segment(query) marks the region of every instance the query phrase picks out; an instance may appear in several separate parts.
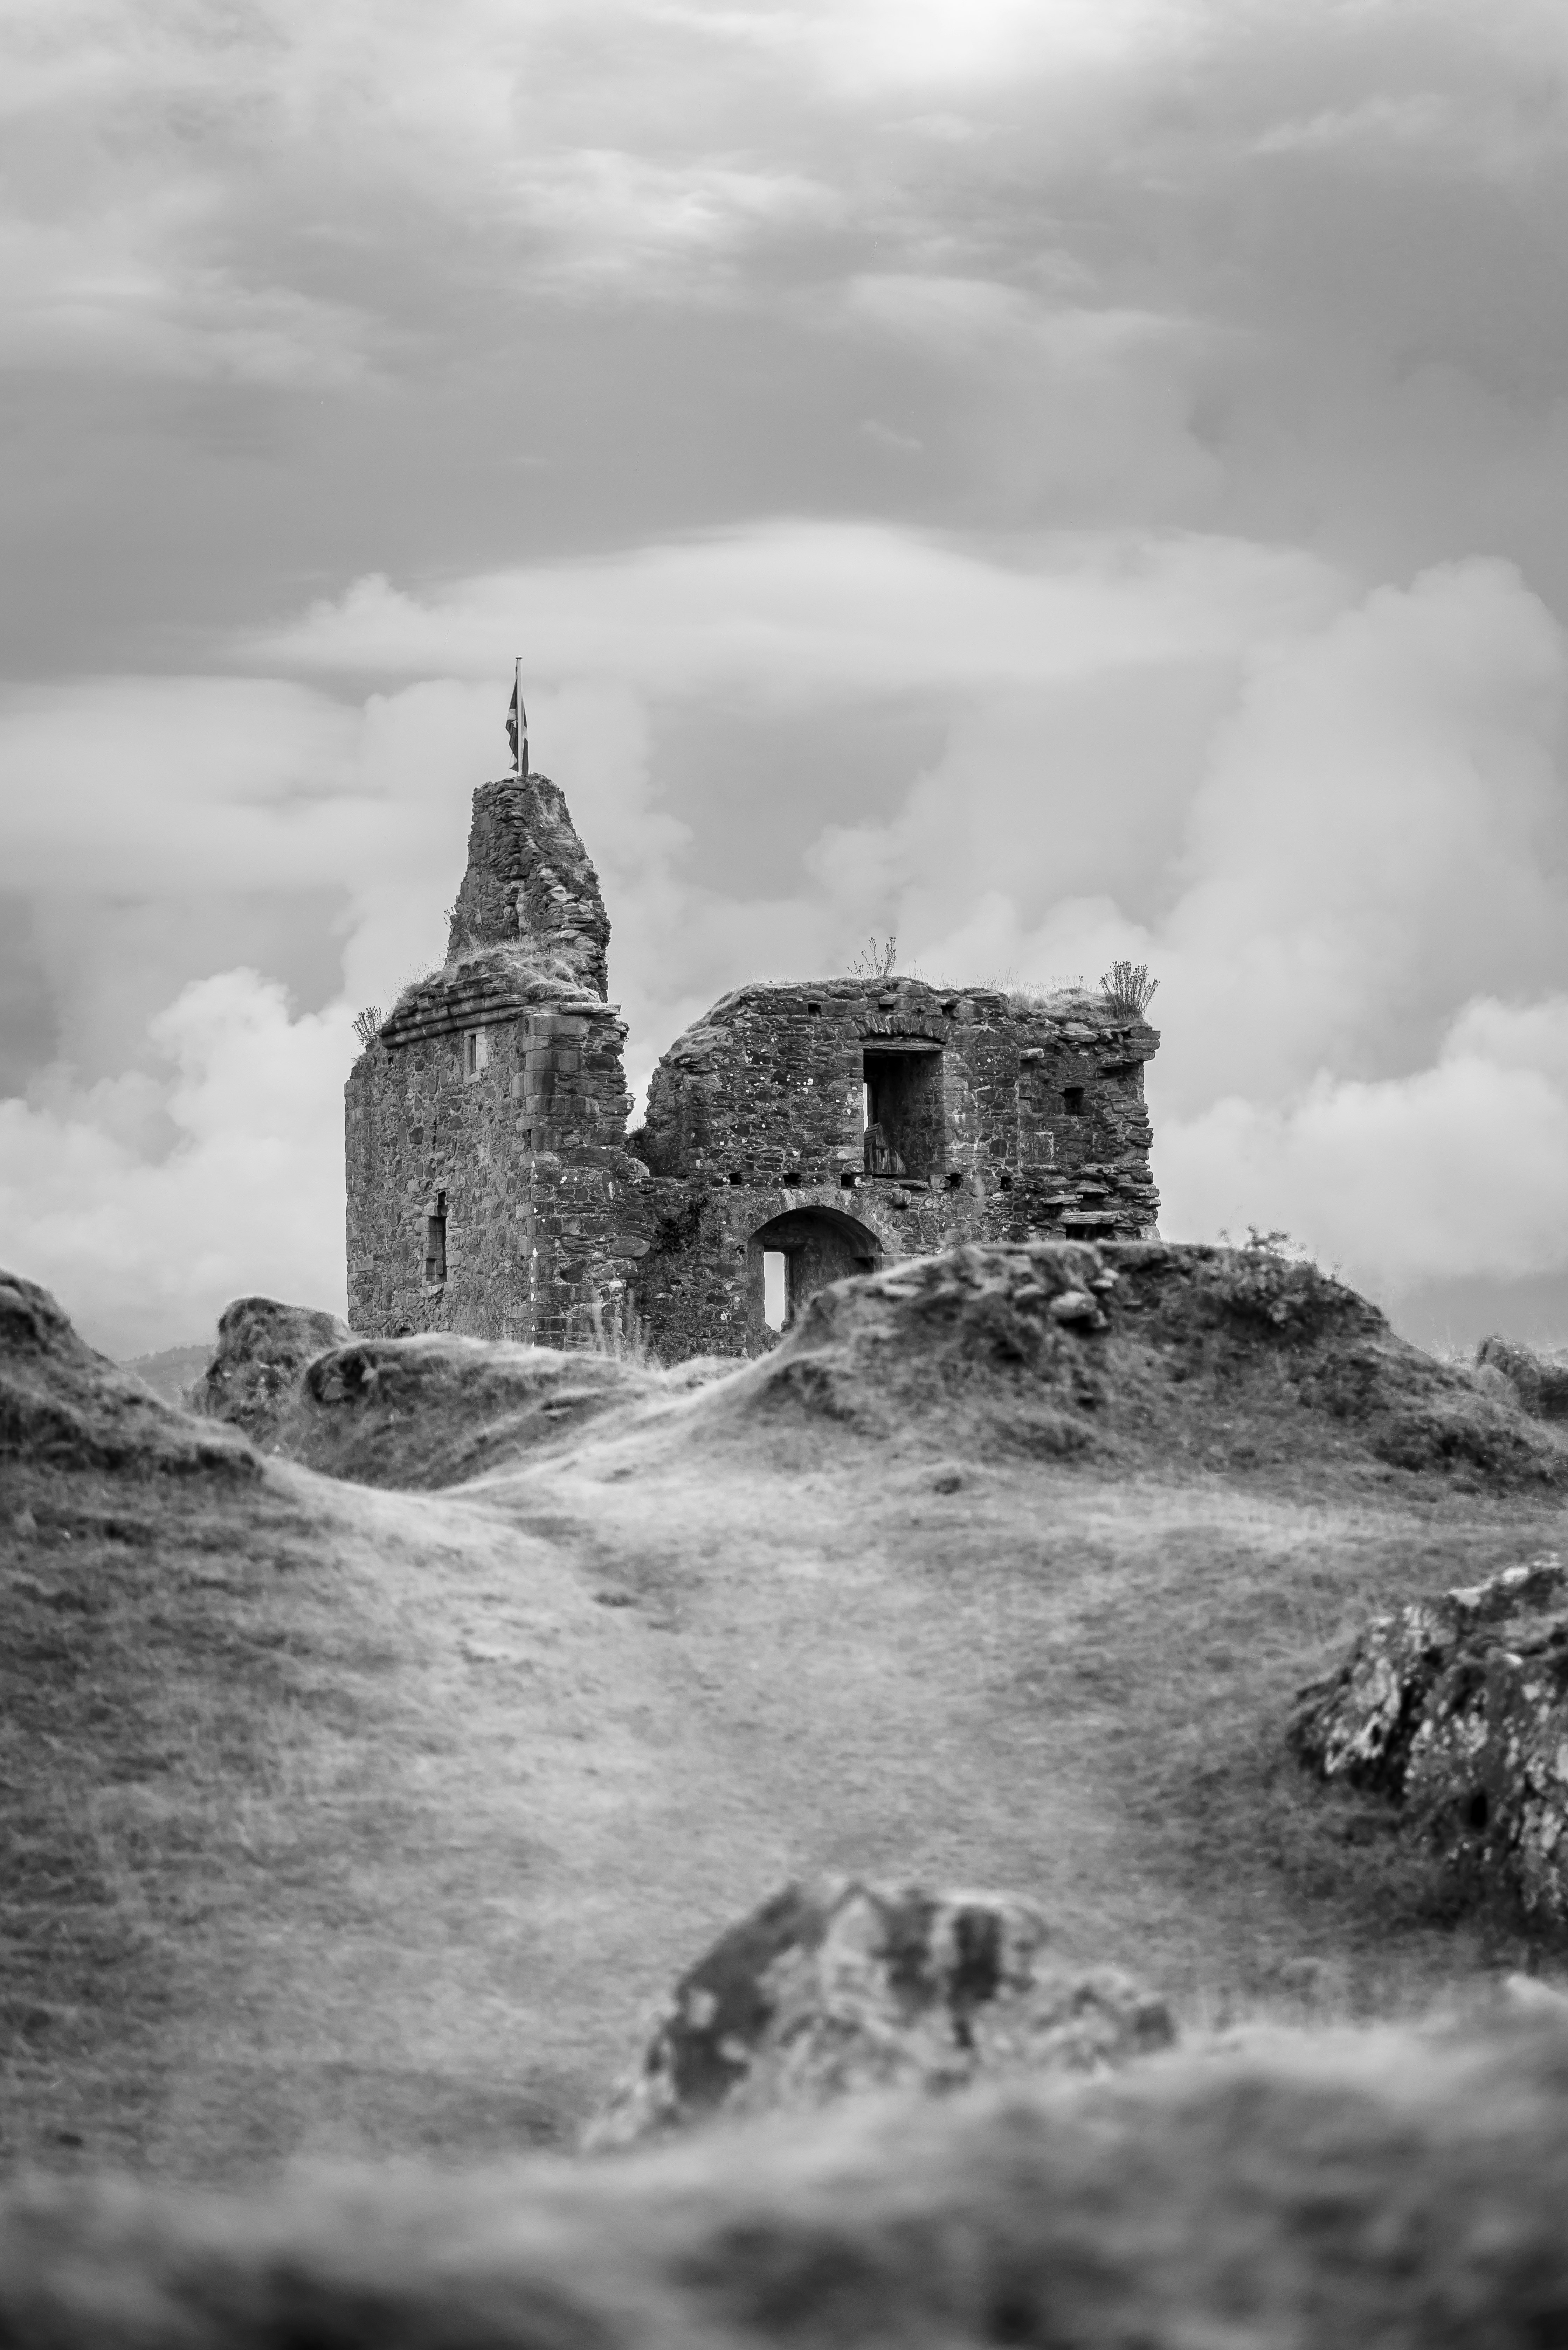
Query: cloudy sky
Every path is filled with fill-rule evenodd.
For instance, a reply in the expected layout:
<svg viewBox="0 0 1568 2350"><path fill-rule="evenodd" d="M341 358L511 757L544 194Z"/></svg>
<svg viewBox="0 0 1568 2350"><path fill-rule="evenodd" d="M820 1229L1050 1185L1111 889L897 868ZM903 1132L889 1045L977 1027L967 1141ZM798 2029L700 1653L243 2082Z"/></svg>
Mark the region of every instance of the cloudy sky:
<svg viewBox="0 0 1568 2350"><path fill-rule="evenodd" d="M120 1356L201 1336L240 1290L342 1306L340 1093L357 1012L440 957L475 782L502 771L512 655L524 655L535 762L565 786L605 884L634 1079L716 994L746 976L832 972L874 931L929 976L1052 980L1129 954L1157 971L1156 1170L1174 1237L1282 1227L1378 1297L1414 1336L1568 1338L1568 14L1552 0L5 0L0 9L0 1260L52 1285L94 1342Z"/></svg>

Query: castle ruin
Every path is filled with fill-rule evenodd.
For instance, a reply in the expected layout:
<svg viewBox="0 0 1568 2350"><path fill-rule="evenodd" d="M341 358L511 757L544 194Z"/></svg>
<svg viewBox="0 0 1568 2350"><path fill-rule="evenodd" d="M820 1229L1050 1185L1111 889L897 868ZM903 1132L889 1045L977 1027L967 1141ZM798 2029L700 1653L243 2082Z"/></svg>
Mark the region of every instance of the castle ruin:
<svg viewBox="0 0 1568 2350"><path fill-rule="evenodd" d="M639 1332L663 1359L763 1352L815 1289L836 1279L966 1241L1137 1238L1151 1232L1157 1210L1142 1075L1160 1039L1137 1014L1079 989L1044 997L896 976L748 984L731 993L670 1048L652 1076L645 1127L628 1136L622 1052L626 1030L607 995L608 923L596 874L556 785L530 774L479 787L444 969L409 988L362 1053L346 1086L349 1322L362 1335L393 1336L434 1329L565 1347Z"/></svg>

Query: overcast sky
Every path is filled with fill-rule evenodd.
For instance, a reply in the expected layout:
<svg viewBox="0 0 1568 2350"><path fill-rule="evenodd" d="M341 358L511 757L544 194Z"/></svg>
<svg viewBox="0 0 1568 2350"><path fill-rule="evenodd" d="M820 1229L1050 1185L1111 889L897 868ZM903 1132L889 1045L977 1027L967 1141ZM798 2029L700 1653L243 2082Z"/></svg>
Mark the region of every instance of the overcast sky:
<svg viewBox="0 0 1568 2350"><path fill-rule="evenodd" d="M440 959L475 783L502 771L512 656L524 654L536 764L563 785L605 885L633 1081L718 993L748 976L826 973L891 929L904 964L944 979L1096 977L1122 953L1156 970L1155 1167L1172 1237L1282 1227L1378 1298L1413 1336L1568 1338L1568 841L1563 772L1568 598L1568 16L1555 0L5 0L0 8L0 1261L51 1285L93 1342L120 1356L201 1336L242 1290L342 1308L341 1097L356 1011Z"/></svg>

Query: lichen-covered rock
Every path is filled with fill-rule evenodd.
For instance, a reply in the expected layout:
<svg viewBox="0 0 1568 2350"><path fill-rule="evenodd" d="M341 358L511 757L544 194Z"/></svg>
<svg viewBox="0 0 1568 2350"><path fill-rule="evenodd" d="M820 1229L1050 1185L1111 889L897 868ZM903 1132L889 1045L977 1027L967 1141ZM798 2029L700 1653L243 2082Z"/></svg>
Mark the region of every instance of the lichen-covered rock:
<svg viewBox="0 0 1568 2350"><path fill-rule="evenodd" d="M1568 1924L1568 1571L1554 1554L1508 1570L1481 1586L1450 1591L1372 1621L1334 1678L1303 1691L1289 1734L1296 1754L1323 1778L1381 1792L1401 1806L1413 1829L1430 1837L1459 1872L1514 1902L1542 1925Z"/></svg>
<svg viewBox="0 0 1568 2350"><path fill-rule="evenodd" d="M295 1407L303 1373L312 1358L348 1341L351 1335L344 1323L330 1313L255 1296L234 1300L219 1317L217 1351L192 1391L192 1407L205 1417L224 1420L239 1428L264 1448L273 1442Z"/></svg>
<svg viewBox="0 0 1568 2350"><path fill-rule="evenodd" d="M1477 1352L1477 1367L1483 1376L1489 1372L1505 1380L1520 1408L1533 1418L1553 1420L1568 1419L1568 1370L1560 1365L1543 1360L1524 1346L1496 1335L1482 1339Z"/></svg>
<svg viewBox="0 0 1568 2350"><path fill-rule="evenodd" d="M1049 1932L1037 1909L1012 1895L950 1893L837 1877L785 1888L722 1936L680 1980L652 2029L641 2064L623 2079L586 2136L592 2151L659 2136L711 2116L819 2106L857 2090L895 2087L944 2090L1000 2072L1096 2071L1170 2043L1176 2032L1166 2003L1113 1967L1079 1971L1042 1958Z"/></svg>

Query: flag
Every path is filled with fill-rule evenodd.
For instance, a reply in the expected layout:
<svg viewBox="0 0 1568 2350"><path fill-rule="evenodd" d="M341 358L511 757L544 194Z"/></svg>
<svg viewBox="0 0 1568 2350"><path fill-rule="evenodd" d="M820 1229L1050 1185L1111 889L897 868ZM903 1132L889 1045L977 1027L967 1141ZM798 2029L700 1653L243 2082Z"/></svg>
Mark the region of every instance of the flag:
<svg viewBox="0 0 1568 2350"><path fill-rule="evenodd" d="M507 739L515 764L518 760L520 726L525 742L527 722L520 691L520 682L514 681L514 691L509 708L506 723Z"/></svg>

